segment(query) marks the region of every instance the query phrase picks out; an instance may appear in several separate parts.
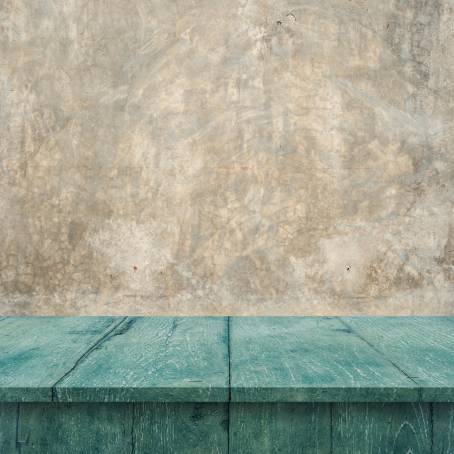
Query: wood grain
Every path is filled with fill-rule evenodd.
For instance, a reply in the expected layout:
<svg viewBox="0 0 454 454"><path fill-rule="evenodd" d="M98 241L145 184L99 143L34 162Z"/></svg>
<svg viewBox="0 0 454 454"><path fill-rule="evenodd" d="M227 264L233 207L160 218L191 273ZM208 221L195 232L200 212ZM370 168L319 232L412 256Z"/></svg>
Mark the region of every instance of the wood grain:
<svg viewBox="0 0 454 454"><path fill-rule="evenodd" d="M229 400L229 390L233 401L283 402L402 401L448 402L454 400L454 319L447 317L417 318L321 318L289 317L231 318L230 327L227 318L217 317L185 318L116 318L112 317L40 318L4 318L0 325L0 402L39 401L160 401L225 402Z"/></svg>
<svg viewBox="0 0 454 454"><path fill-rule="evenodd" d="M19 454L36 454L40 453L53 454L93 454L98 453L123 454L131 452L132 412L131 405L109 404L65 404L55 403L49 404L25 403L20 405L20 413L17 437Z"/></svg>
<svg viewBox="0 0 454 454"><path fill-rule="evenodd" d="M0 453L5 454L16 452L16 431L17 417L19 404L15 403L0 403Z"/></svg>
<svg viewBox="0 0 454 454"><path fill-rule="evenodd" d="M331 427L330 404L322 403L318 404L314 403L231 403L230 412L230 446L232 454L254 454L259 453L264 454L285 453L292 454L296 452L301 452L305 454L321 454L330 452L331 442Z"/></svg>
<svg viewBox="0 0 454 454"><path fill-rule="evenodd" d="M220 317L187 317L175 318L165 317L143 318L129 318L100 343L65 377L59 382L55 389L56 398L60 401L164 401L207 402L228 401L229 391L229 380L227 319Z"/></svg>
<svg viewBox="0 0 454 454"><path fill-rule="evenodd" d="M332 438L333 454L398 454L402 453L431 454L432 434L430 405L425 403L334 403L333 407L332 424L333 429Z"/></svg>
<svg viewBox="0 0 454 454"><path fill-rule="evenodd" d="M209 404L189 403L136 403L134 407L134 454L160 453L191 454L226 454L228 450L228 404L220 403Z"/></svg>
<svg viewBox="0 0 454 454"><path fill-rule="evenodd" d="M333 318L287 317L239 318L235 317L231 320L230 338L231 348L231 392L233 401L263 401L291 402L316 401L320 402L343 401L412 401L418 399L418 390L414 383L394 365L348 329L340 320Z"/></svg>
<svg viewBox="0 0 454 454"><path fill-rule="evenodd" d="M419 400L429 402L454 402L454 319L449 317L352 317L342 319L348 326L384 356L395 364L418 386L420 394Z"/></svg>
<svg viewBox="0 0 454 454"><path fill-rule="evenodd" d="M454 404L450 403L434 403L432 405L433 435L433 454L437 453L450 454L454 453Z"/></svg>
<svg viewBox="0 0 454 454"><path fill-rule="evenodd" d="M0 405L0 454L126 454L147 454L152 453L173 454L228 454L228 404L168 403L144 403L138 404L116 403L30 403L14 404Z"/></svg>
<svg viewBox="0 0 454 454"><path fill-rule="evenodd" d="M111 317L11 317L1 321L0 332L0 402L17 401L52 401L52 389L55 383L70 370L83 354L119 323L123 319Z"/></svg>
<svg viewBox="0 0 454 454"><path fill-rule="evenodd" d="M16 404L0 404L0 453L5 454L44 453L48 454L141 453L176 453L181 454L228 453L270 453L291 454L295 453L370 454L406 453L419 454L452 454L454 434L453 427L454 413L452 404L437 404L415 403L231 403L229 412L227 404L193 403L26 403Z"/></svg>
<svg viewBox="0 0 454 454"><path fill-rule="evenodd" d="M454 404L450 403L454 387L454 318L416 318L307 318L303 317L227 318L223 317L79 318L4 318L0 325L0 454L55 453L184 453L295 453L366 454L405 453L452 454L454 447Z"/></svg>

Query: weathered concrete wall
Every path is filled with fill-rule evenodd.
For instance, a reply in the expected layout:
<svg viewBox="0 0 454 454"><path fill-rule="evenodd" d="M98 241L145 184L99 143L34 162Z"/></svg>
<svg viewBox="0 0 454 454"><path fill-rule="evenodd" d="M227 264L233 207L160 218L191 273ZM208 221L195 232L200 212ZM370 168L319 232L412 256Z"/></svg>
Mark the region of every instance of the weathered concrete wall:
<svg viewBox="0 0 454 454"><path fill-rule="evenodd" d="M8 314L148 313L217 314L454 313L454 2L450 0L23 0L0 1L0 313Z"/></svg>

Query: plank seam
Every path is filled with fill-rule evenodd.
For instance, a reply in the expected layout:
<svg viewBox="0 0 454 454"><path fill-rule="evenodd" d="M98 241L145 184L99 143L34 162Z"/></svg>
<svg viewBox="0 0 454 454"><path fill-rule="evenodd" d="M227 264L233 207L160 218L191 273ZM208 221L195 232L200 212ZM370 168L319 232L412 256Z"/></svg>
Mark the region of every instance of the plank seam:
<svg viewBox="0 0 454 454"><path fill-rule="evenodd" d="M127 317L122 317L119 322L115 323L114 326L110 329L102 336L98 339L79 357L71 368L60 378L52 385L52 402L57 401L56 387L74 371L93 351L99 347L113 336L115 335L115 331L129 318ZM118 334L123 334L129 327L127 323L127 329L123 330Z"/></svg>
<svg viewBox="0 0 454 454"><path fill-rule="evenodd" d="M20 454L22 451L22 442L19 438L20 417L20 403L17 403L16 425L16 435L15 439L16 451Z"/></svg>
<svg viewBox="0 0 454 454"><path fill-rule="evenodd" d="M231 416L230 410L231 406L232 395L231 390L231 332L231 328L230 326L231 322L231 318L229 315L227 318L227 344L228 366L228 391L227 420L227 453L230 454L231 450L230 442L231 432L231 426L230 422Z"/></svg>
<svg viewBox="0 0 454 454"><path fill-rule="evenodd" d="M134 431L135 421L135 403L133 402L131 403L132 409L131 422L131 454L135 454L136 450L135 441Z"/></svg>
<svg viewBox="0 0 454 454"><path fill-rule="evenodd" d="M434 412L433 403L430 403L429 412L430 410L430 423L431 437L430 444L431 442L430 449L430 453L432 454L434 453L433 448L434 450Z"/></svg>
<svg viewBox="0 0 454 454"><path fill-rule="evenodd" d="M333 407L334 403L332 401L330 404L330 454L334 454L333 437L333 411L334 411Z"/></svg>
<svg viewBox="0 0 454 454"><path fill-rule="evenodd" d="M420 387L419 383L404 370L400 367L393 361L386 356L381 350L376 347L370 342L356 331L346 322L340 317L336 317L341 323L360 339L364 342L377 353L385 359L391 364L408 379L413 383L418 386L418 391L419 395L421 391L419 388Z"/></svg>

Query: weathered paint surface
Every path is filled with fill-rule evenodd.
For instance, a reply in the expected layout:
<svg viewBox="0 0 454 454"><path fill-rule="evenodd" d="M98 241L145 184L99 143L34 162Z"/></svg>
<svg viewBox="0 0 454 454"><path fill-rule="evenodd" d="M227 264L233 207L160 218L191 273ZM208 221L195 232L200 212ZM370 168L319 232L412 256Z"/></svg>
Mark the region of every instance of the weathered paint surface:
<svg viewBox="0 0 454 454"><path fill-rule="evenodd" d="M230 374L231 400L235 402L370 402L417 401L421 399L421 388L411 377L415 374L404 373L398 365L394 364L368 340L367 336L360 337L337 318L305 317L232 317L230 321ZM447 362L452 361L453 355L448 354L438 345L431 345L428 340L437 336L438 330L436 325L416 352L427 351ZM441 395L446 396L451 388L448 383L454 384L454 380L447 378ZM428 388L434 387L434 381L427 380L423 385ZM373 318L364 318L372 326ZM401 320L402 325L411 324L406 320ZM408 369L413 371L415 367L410 365ZM373 335L375 329L369 328Z"/></svg>
<svg viewBox="0 0 454 454"><path fill-rule="evenodd" d="M0 4L0 310L3 314L168 314L279 314L411 314L454 313L454 161L454 5L452 0L209 0L185 1L141 0L51 1L3 0Z"/></svg>
<svg viewBox="0 0 454 454"><path fill-rule="evenodd" d="M355 318L299 317L70 317L12 317L0 322L0 402L196 402L248 402L281 403L379 402L454 403L454 317L396 317L392 318L362 317ZM451 410L440 406L437 411L450 414ZM449 415L445 423L454 426Z"/></svg>
<svg viewBox="0 0 454 454"><path fill-rule="evenodd" d="M286 317L240 318L192 317L188 318L82 317L67 318L17 317L0 320L0 379L0 454L35 454L166 453L242 453L384 454L393 453L447 454L453 452L454 428L454 378L453 317L335 318ZM219 393L219 385L230 392ZM401 384L416 391L411 394Z"/></svg>
<svg viewBox="0 0 454 454"><path fill-rule="evenodd" d="M115 404L111 403L59 404L21 404L17 405L0 403L0 445L2 454L140 454L158 453L167 454L228 454L228 434L226 420L228 416L227 404L167 403Z"/></svg>
<svg viewBox="0 0 454 454"><path fill-rule="evenodd" d="M229 398L229 384L228 319L223 317L12 317L2 321L0 328L0 402L197 402L227 402Z"/></svg>
<svg viewBox="0 0 454 454"><path fill-rule="evenodd" d="M453 404L377 403L360 403L315 404L305 403L234 403L228 404L166 403L79 403L65 404L57 403L0 404L0 444L2 454L98 454L102 453L135 454L161 453L166 454L257 454L292 454L296 453L313 454L399 454L403 453L424 454L451 454L454 434L452 423Z"/></svg>

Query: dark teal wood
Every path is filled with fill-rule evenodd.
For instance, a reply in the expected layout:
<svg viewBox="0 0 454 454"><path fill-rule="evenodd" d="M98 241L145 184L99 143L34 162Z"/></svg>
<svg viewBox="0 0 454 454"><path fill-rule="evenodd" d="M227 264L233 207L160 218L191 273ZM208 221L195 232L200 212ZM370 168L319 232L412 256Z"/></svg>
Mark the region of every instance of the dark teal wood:
<svg viewBox="0 0 454 454"><path fill-rule="evenodd" d="M197 453L269 453L292 454L296 452L315 454L374 454L403 453L424 454L453 453L453 404L443 404L405 403L231 403L229 412L227 404L195 403L73 403L8 403L0 405L0 453L5 454L44 453L48 454L137 453Z"/></svg>
<svg viewBox="0 0 454 454"><path fill-rule="evenodd" d="M228 403L136 403L134 409L134 454L166 453L185 454L228 454L228 428L229 424Z"/></svg>
<svg viewBox="0 0 454 454"><path fill-rule="evenodd" d="M229 397L228 323L226 318L192 317L171 318L165 317L138 317L127 319L99 343L75 365L73 369L56 384L55 391L55 400L80 402L91 401L127 402L131 401L192 402L227 402Z"/></svg>
<svg viewBox="0 0 454 454"><path fill-rule="evenodd" d="M11 317L0 321L0 402L17 401L52 401L52 387L67 371L71 369L81 356L114 328L123 319L111 317Z"/></svg>
<svg viewBox="0 0 454 454"><path fill-rule="evenodd" d="M132 406L111 403L105 404L55 404L20 403L17 433L17 454L93 454L97 453L124 454L132 452Z"/></svg>
<svg viewBox="0 0 454 454"><path fill-rule="evenodd" d="M330 404L326 403L232 403L230 405L230 454L273 454L277 453L286 454L302 453L307 454L317 454L330 453L331 447L331 419Z"/></svg>
<svg viewBox="0 0 454 454"><path fill-rule="evenodd" d="M296 317L234 318L212 317L142 318L138 317L8 318L0 319L0 454L183 453L277 453L366 454L405 453L452 454L454 450L454 359L454 317L373 318L337 317L312 318Z"/></svg>
<svg viewBox="0 0 454 454"><path fill-rule="evenodd" d="M454 453L454 404L450 403L433 403L432 408L433 436L433 444L432 453L443 453L450 454Z"/></svg>
<svg viewBox="0 0 454 454"><path fill-rule="evenodd" d="M334 403L332 414L332 454L405 454L409 453L416 454L432 454L442 452L432 450L432 425L430 403Z"/></svg>
<svg viewBox="0 0 454 454"><path fill-rule="evenodd" d="M231 401L290 402L379 401L418 401L420 392L414 382L403 373L393 364L347 328L341 321L335 318L305 317L285 317L239 318L233 317L230 324Z"/></svg>
<svg viewBox="0 0 454 454"><path fill-rule="evenodd" d="M454 319L450 317L374 317L370 318L358 317L342 318L342 320L351 331L360 336L385 358L394 364L408 376L420 391L419 400L429 402L454 402Z"/></svg>
<svg viewBox="0 0 454 454"><path fill-rule="evenodd" d="M19 403L0 403L0 453L7 453L5 454L16 452L16 429Z"/></svg>
<svg viewBox="0 0 454 454"><path fill-rule="evenodd" d="M30 403L12 404L0 404L0 454L130 454L170 453L181 454L228 454L228 404L224 403L134 403Z"/></svg>

